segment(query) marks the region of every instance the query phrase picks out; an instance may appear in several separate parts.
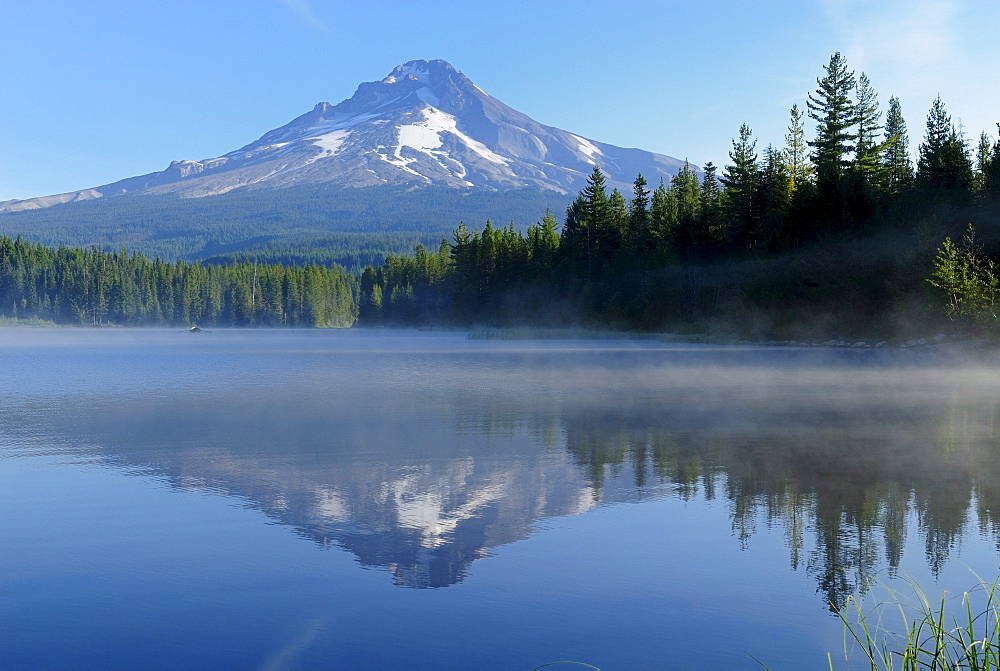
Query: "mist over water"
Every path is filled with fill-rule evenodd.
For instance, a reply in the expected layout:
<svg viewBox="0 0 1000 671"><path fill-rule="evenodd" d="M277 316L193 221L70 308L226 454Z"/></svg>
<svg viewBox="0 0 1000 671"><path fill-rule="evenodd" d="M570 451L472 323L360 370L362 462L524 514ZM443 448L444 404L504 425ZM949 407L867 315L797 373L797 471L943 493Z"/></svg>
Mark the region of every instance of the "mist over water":
<svg viewBox="0 0 1000 671"><path fill-rule="evenodd" d="M996 431L1000 399L1000 361L994 355L693 346L644 341L474 341L456 333L318 331L27 330L0 330L0 501L6 517L0 524L0 657L21 666L191 665L283 668L365 666L530 668L557 659L578 659L604 668L731 667L753 667L749 653L776 668L819 665L842 648L841 628L829 609L877 578L911 575L930 593L964 590L997 574L1000 497Z"/></svg>

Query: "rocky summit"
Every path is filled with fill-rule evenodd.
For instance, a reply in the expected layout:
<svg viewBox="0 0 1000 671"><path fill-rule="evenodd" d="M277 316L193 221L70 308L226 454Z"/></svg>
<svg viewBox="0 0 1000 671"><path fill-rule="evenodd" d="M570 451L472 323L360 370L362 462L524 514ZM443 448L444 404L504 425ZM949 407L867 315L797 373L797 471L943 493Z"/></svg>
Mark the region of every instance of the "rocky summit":
<svg viewBox="0 0 1000 671"><path fill-rule="evenodd" d="M595 164L601 167L611 185L630 192L631 183L640 172L651 185L675 175L683 162L668 156L631 148L620 148L539 123L489 95L444 60L416 60L398 66L381 81L360 84L353 96L336 105L321 101L312 110L239 149L215 158L174 161L164 170L85 190L0 204L0 212L36 209L59 203L135 193L163 194L174 193L184 197L211 196L245 188L278 188L319 183L358 187L407 184L500 190L534 187L571 195L583 187Z"/></svg>

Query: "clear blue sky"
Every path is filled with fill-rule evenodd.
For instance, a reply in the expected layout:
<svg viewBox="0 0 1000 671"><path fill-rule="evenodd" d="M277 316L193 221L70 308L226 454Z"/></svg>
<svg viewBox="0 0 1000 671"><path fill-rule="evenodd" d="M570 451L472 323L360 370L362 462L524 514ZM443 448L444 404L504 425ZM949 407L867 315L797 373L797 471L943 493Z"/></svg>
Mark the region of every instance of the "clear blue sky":
<svg viewBox="0 0 1000 671"><path fill-rule="evenodd" d="M234 150L325 100L336 103L352 95L358 83L382 79L396 65L411 59L446 59L490 94L539 121L597 140L724 166L740 123L750 124L760 147L782 144L792 103L803 105L833 51L842 51L851 69L868 74L884 111L892 94L900 98L914 152L922 138L927 110L938 93L973 143L985 129L995 139L1000 115L1000 2L990 0L720 0L715 2L655 0L518 0L489 3L442 0L128 0L33 0L7 3L0 13L0 199L33 197L89 187L164 168L171 160L209 158Z"/></svg>

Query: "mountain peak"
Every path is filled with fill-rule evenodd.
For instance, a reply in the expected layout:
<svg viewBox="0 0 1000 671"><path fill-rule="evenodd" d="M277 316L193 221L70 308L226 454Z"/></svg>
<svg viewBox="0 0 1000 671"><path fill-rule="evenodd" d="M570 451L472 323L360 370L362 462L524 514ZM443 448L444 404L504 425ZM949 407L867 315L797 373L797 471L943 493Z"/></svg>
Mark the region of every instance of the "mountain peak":
<svg viewBox="0 0 1000 671"><path fill-rule="evenodd" d="M683 163L672 157L600 143L540 123L485 93L460 71L444 60L411 60L394 68L383 80L360 83L353 96L337 104L318 102L314 108L244 147L215 158L172 162L167 169L79 192L0 205L0 211L45 207L56 202L116 195L128 192L175 193L190 197L210 196L244 188L278 188L311 183L331 183L348 186L372 186L384 184L425 184L494 190L534 187L570 194L584 186L595 165L600 166L611 186L627 193L635 176L641 172L649 182L675 175Z"/></svg>
<svg viewBox="0 0 1000 671"><path fill-rule="evenodd" d="M403 79L412 79L427 84L433 84L435 79L452 74L461 74L446 61L437 59L435 60L413 60L398 66L381 82L391 84Z"/></svg>

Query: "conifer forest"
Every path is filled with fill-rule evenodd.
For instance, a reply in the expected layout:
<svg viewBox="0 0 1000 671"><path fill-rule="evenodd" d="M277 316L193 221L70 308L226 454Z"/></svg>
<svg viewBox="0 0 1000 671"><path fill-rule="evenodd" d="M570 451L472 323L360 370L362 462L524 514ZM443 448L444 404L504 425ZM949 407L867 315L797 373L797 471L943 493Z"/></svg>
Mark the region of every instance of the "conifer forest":
<svg viewBox="0 0 1000 671"><path fill-rule="evenodd" d="M560 222L551 211L524 232L487 223L480 232L461 225L435 251L419 247L412 256L389 256L382 267L366 269L361 277L359 315L362 324L569 324L626 329L726 333L740 337L804 338L900 334L931 328L952 331L989 330L996 321L996 280L991 259L1000 249L1000 142L984 131L974 144L958 129L940 96L932 102L914 163L907 128L898 100L891 97L884 112L866 74L855 75L839 52L831 57L804 105L792 105L783 144L760 147L750 127L743 125L733 140L728 163L720 170L710 162L699 171L686 164L670 183L649 184L637 175L631 195L608 190L604 175L597 167ZM949 249L953 257L950 272L941 258ZM807 139L808 124L814 124L813 139Z"/></svg>

